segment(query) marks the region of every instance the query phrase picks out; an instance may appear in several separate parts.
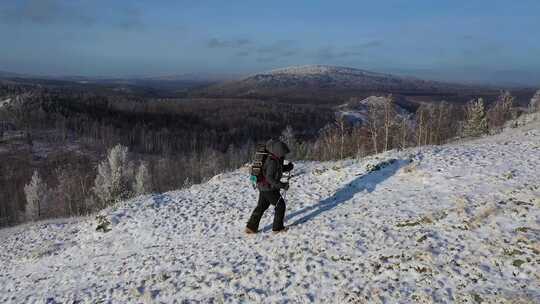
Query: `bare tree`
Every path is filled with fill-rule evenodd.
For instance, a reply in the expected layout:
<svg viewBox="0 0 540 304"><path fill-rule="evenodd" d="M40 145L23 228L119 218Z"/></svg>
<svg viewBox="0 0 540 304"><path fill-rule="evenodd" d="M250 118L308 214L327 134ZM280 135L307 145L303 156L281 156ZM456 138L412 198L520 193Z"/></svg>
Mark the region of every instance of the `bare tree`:
<svg viewBox="0 0 540 304"><path fill-rule="evenodd" d="M383 104L384 116L384 151L388 151L390 148L390 144L391 130L395 123L396 116L395 105L395 99L391 93L385 99Z"/></svg>
<svg viewBox="0 0 540 304"><path fill-rule="evenodd" d="M374 103L370 103L367 107L367 115L365 123L369 132L373 148L374 153L378 154L379 150L379 140L380 142L379 136L384 125L384 111L382 111L382 107Z"/></svg>
<svg viewBox="0 0 540 304"><path fill-rule="evenodd" d="M416 114L416 145L420 146L426 144L424 139L428 137L427 136L429 130L428 125L429 127L429 106L424 104L423 104L417 109Z"/></svg>
<svg viewBox="0 0 540 304"><path fill-rule="evenodd" d="M337 128L335 124L330 124L323 128L320 132L320 134L315 144L314 150L316 154L315 157L324 160L329 160L337 157L338 152L339 133Z"/></svg>
<svg viewBox="0 0 540 304"><path fill-rule="evenodd" d="M337 132L338 130L339 136L339 143L340 151L339 158L342 159L344 158L345 141L346 131L346 125L344 117L340 115L336 119L335 124Z"/></svg>
<svg viewBox="0 0 540 304"><path fill-rule="evenodd" d="M409 117L405 116L402 116L399 120L399 148L403 149L407 148L410 140L409 139L410 135L412 131L410 126Z"/></svg>
<svg viewBox="0 0 540 304"><path fill-rule="evenodd" d="M505 123L505 122L515 118L513 106L515 99L508 91L502 91L493 106L489 109L487 114L489 126L490 130L500 131Z"/></svg>

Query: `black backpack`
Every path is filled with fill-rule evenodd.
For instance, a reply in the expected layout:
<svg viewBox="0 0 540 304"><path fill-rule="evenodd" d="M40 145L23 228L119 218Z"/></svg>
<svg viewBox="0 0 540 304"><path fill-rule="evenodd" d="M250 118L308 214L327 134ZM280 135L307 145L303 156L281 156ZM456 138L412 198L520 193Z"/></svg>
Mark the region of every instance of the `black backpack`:
<svg viewBox="0 0 540 304"><path fill-rule="evenodd" d="M269 154L265 144L259 144L256 148L255 155L254 155L252 163L250 167L250 180L254 187L259 183L263 182L264 177L263 174L263 167L266 160Z"/></svg>

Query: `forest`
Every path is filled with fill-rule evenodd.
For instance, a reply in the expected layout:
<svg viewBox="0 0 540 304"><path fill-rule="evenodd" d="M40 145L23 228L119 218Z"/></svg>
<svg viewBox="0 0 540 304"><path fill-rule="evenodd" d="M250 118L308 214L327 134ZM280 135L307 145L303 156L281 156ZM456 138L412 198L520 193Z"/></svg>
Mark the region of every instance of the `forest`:
<svg viewBox="0 0 540 304"><path fill-rule="evenodd" d="M491 100L476 98L465 104L442 101L407 104L407 113L397 112L397 105L404 105L402 95L385 95L384 102L368 106L362 123L351 123L336 113L332 106L237 98L159 98L130 94L101 91L13 84L0 84L0 101L7 101L0 108L0 203L0 225L5 226L32 220L89 214L121 200L145 193L170 191L202 182L221 172L238 168L249 163L256 145L270 138L281 138L291 147L293 160L330 160L348 158L358 158L388 150L424 145L439 145L458 138L479 136L500 131L507 121L515 118L523 112L538 110L531 104L530 110L519 106L510 92L503 91Z"/></svg>

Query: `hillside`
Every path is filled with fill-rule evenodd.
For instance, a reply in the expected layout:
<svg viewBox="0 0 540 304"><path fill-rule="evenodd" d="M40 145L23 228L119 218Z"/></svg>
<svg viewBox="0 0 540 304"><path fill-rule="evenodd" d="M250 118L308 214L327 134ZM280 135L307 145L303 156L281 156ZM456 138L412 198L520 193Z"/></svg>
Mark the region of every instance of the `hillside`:
<svg viewBox="0 0 540 304"><path fill-rule="evenodd" d="M386 94L391 93L410 96L412 100L438 100L445 99L450 100L465 101L474 94L479 95L485 94L490 95L496 94L497 90L493 89L425 80L409 77L392 75L345 67L318 65L309 65L278 69L252 75L242 79L212 86L197 93L201 95L215 97L244 97L270 99L275 99L288 102L329 103L345 100L350 97L366 97L373 94L382 93Z"/></svg>
<svg viewBox="0 0 540 304"><path fill-rule="evenodd" d="M240 302L263 303L289 302L362 303L454 303L531 303L540 301L540 122L497 135L467 142L389 152L365 159L323 163L307 162L298 164L288 195L287 225L293 225L287 234L274 235L268 230L273 212L269 210L262 221L262 232L252 237L243 234L243 228L256 199L256 192L249 187L245 169L219 175L206 183L184 190L136 198L103 212L113 221L113 230L107 233L96 232L94 218L76 218L37 223L1 230L0 267L0 303L41 302L164 302L183 301L206 303Z"/></svg>

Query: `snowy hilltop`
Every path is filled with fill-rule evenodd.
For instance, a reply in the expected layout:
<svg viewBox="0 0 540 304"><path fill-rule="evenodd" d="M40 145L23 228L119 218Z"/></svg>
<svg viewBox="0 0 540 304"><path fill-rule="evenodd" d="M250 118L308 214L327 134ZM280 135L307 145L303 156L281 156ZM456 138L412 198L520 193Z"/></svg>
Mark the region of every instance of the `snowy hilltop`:
<svg viewBox="0 0 540 304"><path fill-rule="evenodd" d="M399 76L346 67L319 65L309 65L287 67L254 74L235 81L230 81L205 88L200 93L204 96L253 97L267 99L271 97L282 99L307 98L306 102L311 103L313 98L318 99L321 95L343 100L343 98L388 92L413 94L420 94L426 96L434 94L439 97L445 94L454 94L458 92L467 92L474 88L468 86L420 79L412 77Z"/></svg>
<svg viewBox="0 0 540 304"><path fill-rule="evenodd" d="M366 76L389 77L393 77L390 75L372 72L364 70L351 68L347 67L331 66L327 65L305 65L303 66L294 66L276 69L261 73L261 74L266 75L285 75L285 74L301 76L326 74L327 75L340 74L344 74L352 76L361 76L368 75Z"/></svg>
<svg viewBox="0 0 540 304"><path fill-rule="evenodd" d="M170 303L174 302L205 303L308 303L540 303L540 123L535 122L517 129L509 129L498 135L465 142L388 152L363 159L332 162L305 162L297 164L288 194L286 224L291 227L287 233L275 235L270 232L272 207L263 218L259 235L244 235L244 227L258 195L249 185L246 168L219 175L207 182L184 190L141 197L122 203L103 212L113 225L110 232L97 232L94 217L57 220L24 225L0 231L0 303Z"/></svg>

